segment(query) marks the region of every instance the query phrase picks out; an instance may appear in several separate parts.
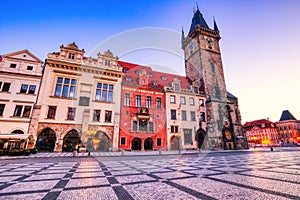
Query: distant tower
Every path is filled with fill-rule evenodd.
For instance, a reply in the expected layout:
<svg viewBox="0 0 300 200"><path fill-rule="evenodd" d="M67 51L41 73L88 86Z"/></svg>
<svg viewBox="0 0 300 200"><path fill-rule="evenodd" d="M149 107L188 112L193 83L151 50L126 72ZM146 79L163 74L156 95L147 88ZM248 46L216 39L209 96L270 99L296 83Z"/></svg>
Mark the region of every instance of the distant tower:
<svg viewBox="0 0 300 200"><path fill-rule="evenodd" d="M231 111L228 107L227 95L223 68L219 40L221 39L219 30L214 19L214 28L210 29L203 17L197 6L197 8L194 14L188 35L185 37L182 30L182 49L184 50L186 75L193 81L197 82L200 86L200 92L207 94L207 100L206 104L207 110L208 139L210 144L216 146L217 148L232 149L236 148L233 124L230 116ZM228 129L224 134L225 123ZM228 126L227 122L232 123Z"/></svg>

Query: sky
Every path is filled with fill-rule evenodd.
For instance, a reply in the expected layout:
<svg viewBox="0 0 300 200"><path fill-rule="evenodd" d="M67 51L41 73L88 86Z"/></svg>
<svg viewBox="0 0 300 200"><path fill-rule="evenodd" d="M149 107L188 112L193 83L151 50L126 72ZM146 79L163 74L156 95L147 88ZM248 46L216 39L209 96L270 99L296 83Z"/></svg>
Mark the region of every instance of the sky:
<svg viewBox="0 0 300 200"><path fill-rule="evenodd" d="M300 82L300 47L300 28L299 24L300 14L300 1L295 0L198 0L198 7L209 26L213 28L213 17L215 17L222 38L220 41L227 91L238 97L243 122L266 118L272 121L278 121L283 110L289 110L296 118L300 120L300 94L299 90ZM1 1L0 24L0 54L4 54L27 49L37 56L42 60L46 59L48 53L59 51L59 45L66 45L72 42L76 42L80 49L84 48L87 55L93 55L94 50L106 42L119 36L126 37L129 33L128 45L136 42L137 37L129 34L131 30L143 30L145 34L141 37L154 38L149 27L162 29L164 33L172 31L175 36L180 34L182 27L186 34L189 30L197 0L177 0L101 1L71 1L55 0L49 1L31 0L26 1ZM174 53L146 48L137 50L131 49L128 53L116 52L121 60L148 65L158 65L158 69L184 75L183 53L180 48L180 38L172 37L160 43L169 43L173 51L182 53L174 56ZM112 49L116 48L121 45L115 44Z"/></svg>

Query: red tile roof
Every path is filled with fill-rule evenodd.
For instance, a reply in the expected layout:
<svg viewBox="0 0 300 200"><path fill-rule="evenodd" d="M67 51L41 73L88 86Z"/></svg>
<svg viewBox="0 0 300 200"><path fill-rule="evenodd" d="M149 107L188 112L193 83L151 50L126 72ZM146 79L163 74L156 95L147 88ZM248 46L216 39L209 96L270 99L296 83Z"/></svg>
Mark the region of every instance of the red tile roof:
<svg viewBox="0 0 300 200"><path fill-rule="evenodd" d="M261 120L255 120L250 122L246 122L243 126L243 128L247 129L251 129L252 127L257 126L261 128L262 128L262 124L265 124L265 128L273 127L271 125L272 123L274 128L275 127L275 123L272 122L268 120L264 119L259 119Z"/></svg>
<svg viewBox="0 0 300 200"><path fill-rule="evenodd" d="M189 89L189 78L183 76L172 74L165 73L163 72L153 71L151 67L141 65L122 61L118 61L118 65L119 63L123 68L125 72L123 80L124 81L126 82L125 78L129 76L132 80L132 83L138 84L139 83L135 81L137 81L139 76L136 72L136 70L145 70L149 79L148 84L153 86L153 82L155 82L159 85L164 86L162 87L170 86L171 82L176 78L180 80L180 87L184 89ZM164 77L167 79L162 79L162 77ZM125 71L128 70L127 72Z"/></svg>

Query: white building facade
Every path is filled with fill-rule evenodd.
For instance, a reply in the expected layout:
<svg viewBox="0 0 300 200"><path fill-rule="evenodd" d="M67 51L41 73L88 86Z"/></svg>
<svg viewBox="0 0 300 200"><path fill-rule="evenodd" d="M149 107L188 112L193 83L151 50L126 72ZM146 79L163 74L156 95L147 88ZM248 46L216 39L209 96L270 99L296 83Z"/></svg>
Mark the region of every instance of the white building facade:
<svg viewBox="0 0 300 200"><path fill-rule="evenodd" d="M42 66L43 62L37 57L33 54L27 50L23 50L7 54L6 54L1 57L0 68L0 134L27 134L29 125L32 114L33 107L36 102L43 70Z"/></svg>

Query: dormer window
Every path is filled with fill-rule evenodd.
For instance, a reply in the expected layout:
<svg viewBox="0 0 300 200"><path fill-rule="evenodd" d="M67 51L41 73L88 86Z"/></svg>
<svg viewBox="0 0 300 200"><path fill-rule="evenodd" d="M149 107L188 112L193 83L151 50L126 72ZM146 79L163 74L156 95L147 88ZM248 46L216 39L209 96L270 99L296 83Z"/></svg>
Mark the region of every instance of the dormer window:
<svg viewBox="0 0 300 200"><path fill-rule="evenodd" d="M106 66L110 66L111 62L110 64L110 60L105 60L105 64Z"/></svg>
<svg viewBox="0 0 300 200"><path fill-rule="evenodd" d="M27 70L33 70L33 66L27 66Z"/></svg>
<svg viewBox="0 0 300 200"><path fill-rule="evenodd" d="M165 76L161 76L162 81L163 80L167 80L167 77Z"/></svg>
<svg viewBox="0 0 300 200"><path fill-rule="evenodd" d="M157 82L153 82L152 83L154 86L158 86L158 83Z"/></svg>
<svg viewBox="0 0 300 200"><path fill-rule="evenodd" d="M180 86L179 83L174 83L174 87L175 91L179 91L180 90Z"/></svg>
<svg viewBox="0 0 300 200"><path fill-rule="evenodd" d="M128 68L123 68L123 72L126 73L128 73L129 69L128 71Z"/></svg>
<svg viewBox="0 0 300 200"><path fill-rule="evenodd" d="M125 77L125 80L129 82L131 82L132 78L131 80L131 77Z"/></svg>
<svg viewBox="0 0 300 200"><path fill-rule="evenodd" d="M75 54L71 53L69 53L69 57L67 58L71 59L75 59Z"/></svg>
<svg viewBox="0 0 300 200"><path fill-rule="evenodd" d="M140 71L138 69L137 71L136 69L135 74L139 75Z"/></svg>
<svg viewBox="0 0 300 200"><path fill-rule="evenodd" d="M12 63L10 64L10 68L16 68L16 64Z"/></svg>
<svg viewBox="0 0 300 200"><path fill-rule="evenodd" d="M198 94L198 87L193 87L194 93L197 94Z"/></svg>

